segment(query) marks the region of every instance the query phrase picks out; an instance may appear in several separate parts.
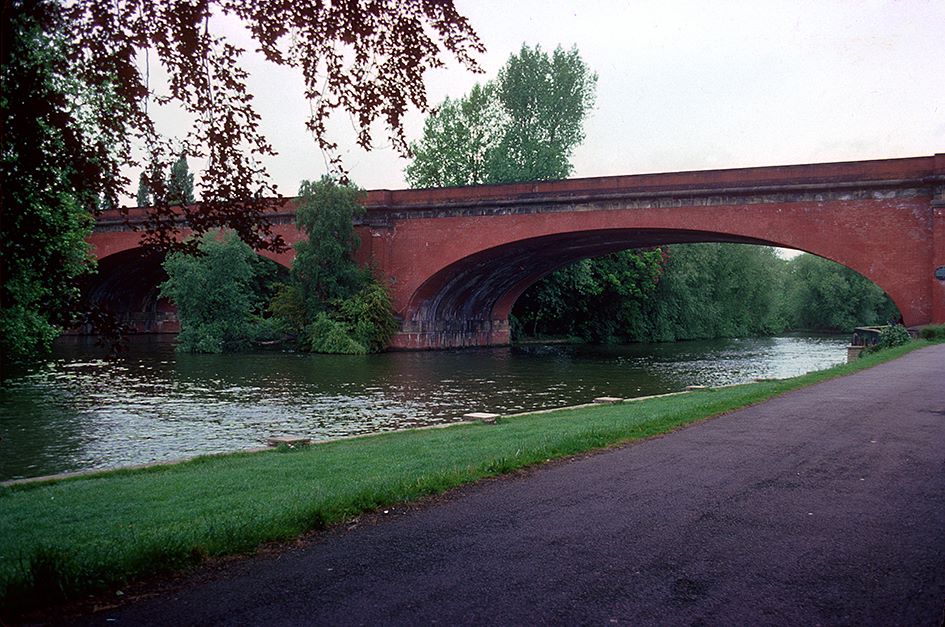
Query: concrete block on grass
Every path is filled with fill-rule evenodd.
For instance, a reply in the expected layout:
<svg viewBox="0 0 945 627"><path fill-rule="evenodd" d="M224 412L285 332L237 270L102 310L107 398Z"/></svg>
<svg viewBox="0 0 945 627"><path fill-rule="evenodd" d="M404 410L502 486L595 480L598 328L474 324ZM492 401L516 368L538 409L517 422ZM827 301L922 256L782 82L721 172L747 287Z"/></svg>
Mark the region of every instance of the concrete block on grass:
<svg viewBox="0 0 945 627"><path fill-rule="evenodd" d="M500 416L500 414L481 412L473 412L462 415L465 420L478 421L488 424L494 424Z"/></svg>
<svg viewBox="0 0 945 627"><path fill-rule="evenodd" d="M624 398L614 397L600 397L594 398L592 402L596 404L618 404L623 402Z"/></svg>
<svg viewBox="0 0 945 627"><path fill-rule="evenodd" d="M290 448L294 448L304 446L311 444L311 438L299 436L272 436L267 439L267 444L271 447L277 447L284 444Z"/></svg>

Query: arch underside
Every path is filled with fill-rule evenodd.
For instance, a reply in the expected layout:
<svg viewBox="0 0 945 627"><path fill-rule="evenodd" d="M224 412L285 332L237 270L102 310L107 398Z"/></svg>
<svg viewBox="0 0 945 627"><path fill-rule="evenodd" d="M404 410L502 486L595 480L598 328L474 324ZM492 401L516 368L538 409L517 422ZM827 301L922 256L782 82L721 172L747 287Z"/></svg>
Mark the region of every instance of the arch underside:
<svg viewBox="0 0 945 627"><path fill-rule="evenodd" d="M526 239L488 249L466 257L442 269L427 279L413 295L403 316L401 336L394 341L402 347L422 348L495 345L509 343L508 316L515 301L529 286L554 271L582 259L596 257L626 249L685 243L714 242L755 244L777 246L777 243L739 236L690 230L632 229L610 229L557 234Z"/></svg>
<svg viewBox="0 0 945 627"><path fill-rule="evenodd" d="M130 333L177 333L180 327L176 309L168 300L160 297L158 288L168 277L162 266L163 255L145 252L143 248L131 248L105 257L98 262L98 271L87 279L82 287L83 294L89 302L114 316L116 320L122 323ZM81 329L86 333L94 333L95 329Z"/></svg>

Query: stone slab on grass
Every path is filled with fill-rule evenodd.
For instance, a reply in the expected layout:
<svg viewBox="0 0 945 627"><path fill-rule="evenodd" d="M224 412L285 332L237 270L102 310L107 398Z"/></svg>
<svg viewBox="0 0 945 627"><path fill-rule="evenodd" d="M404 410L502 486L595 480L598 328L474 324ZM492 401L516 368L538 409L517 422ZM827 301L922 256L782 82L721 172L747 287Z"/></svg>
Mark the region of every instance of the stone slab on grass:
<svg viewBox="0 0 945 627"><path fill-rule="evenodd" d="M500 416L500 414L481 412L472 412L463 415L463 419L473 421L478 421L489 424L494 424Z"/></svg>
<svg viewBox="0 0 945 627"><path fill-rule="evenodd" d="M300 436L272 436L267 439L267 442L270 447L277 447L281 445L285 445L291 448L310 445L311 443L311 438Z"/></svg>

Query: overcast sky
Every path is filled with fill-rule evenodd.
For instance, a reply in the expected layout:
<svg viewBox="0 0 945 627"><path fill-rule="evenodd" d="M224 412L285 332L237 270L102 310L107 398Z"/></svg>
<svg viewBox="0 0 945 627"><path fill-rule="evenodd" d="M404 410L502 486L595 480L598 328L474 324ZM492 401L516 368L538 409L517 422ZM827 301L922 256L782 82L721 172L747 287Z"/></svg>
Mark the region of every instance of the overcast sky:
<svg viewBox="0 0 945 627"><path fill-rule="evenodd" d="M488 50L479 60L486 73L475 75L455 65L428 73L427 85L431 103L463 95L475 82L492 79L511 53L525 43L546 48L577 46L586 63L599 75L596 106L585 126L587 138L574 154L574 177L931 155L945 150L945 0L863 1L705 1L701 2L457 0L458 9L470 20ZM293 72L268 66L247 55L252 88L266 133L280 154L267 163L280 192L293 195L300 180L316 178L326 171L324 159L303 127L309 104L302 98L301 78ZM403 172L406 163L387 144L382 126L375 135L378 147L370 154L356 148L349 120L341 118L332 127L354 180L365 189L406 187ZM407 117L407 137L417 139L422 129L423 115L415 112Z"/></svg>

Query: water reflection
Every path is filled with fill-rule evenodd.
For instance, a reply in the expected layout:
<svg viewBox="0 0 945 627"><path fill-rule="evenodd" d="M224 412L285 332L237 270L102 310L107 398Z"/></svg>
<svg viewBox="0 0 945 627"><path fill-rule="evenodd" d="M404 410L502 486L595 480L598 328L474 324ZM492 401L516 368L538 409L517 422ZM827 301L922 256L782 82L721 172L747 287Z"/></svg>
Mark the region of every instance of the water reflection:
<svg viewBox="0 0 945 627"><path fill-rule="evenodd" d="M80 469L110 467L255 447L273 434L304 434L317 439L454 421L469 409L505 413L581 403L602 395L629 397L676 391L690 384L717 385L749 381L758 377L787 377L844 361L846 337L787 337L604 347L548 345L441 352L393 353L370 356L325 356L273 352L239 356L178 355L169 342L137 342L121 361L104 361L94 348L80 343L62 343L49 365L7 380L0 388L0 480Z"/></svg>

